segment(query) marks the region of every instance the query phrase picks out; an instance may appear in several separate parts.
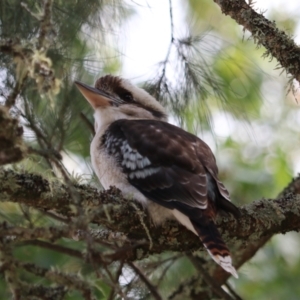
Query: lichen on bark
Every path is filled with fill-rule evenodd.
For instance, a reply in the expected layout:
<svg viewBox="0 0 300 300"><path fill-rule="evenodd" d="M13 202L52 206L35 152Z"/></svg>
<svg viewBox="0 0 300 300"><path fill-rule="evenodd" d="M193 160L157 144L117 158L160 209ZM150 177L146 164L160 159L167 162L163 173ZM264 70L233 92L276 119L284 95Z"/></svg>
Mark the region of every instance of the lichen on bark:
<svg viewBox="0 0 300 300"><path fill-rule="evenodd" d="M219 5L223 13L229 16L251 33L254 40L257 45L263 45L266 49L265 56L271 56L271 58L276 58L283 69L300 83L300 48L294 41L294 40L283 31L277 28L276 23L267 19L263 15L258 13L247 3L243 0L212 0Z"/></svg>
<svg viewBox="0 0 300 300"><path fill-rule="evenodd" d="M4 106L0 106L0 165L18 162L23 159L26 154L27 148L22 139L22 135L23 131L22 127L19 126L18 120L10 116L8 108Z"/></svg>

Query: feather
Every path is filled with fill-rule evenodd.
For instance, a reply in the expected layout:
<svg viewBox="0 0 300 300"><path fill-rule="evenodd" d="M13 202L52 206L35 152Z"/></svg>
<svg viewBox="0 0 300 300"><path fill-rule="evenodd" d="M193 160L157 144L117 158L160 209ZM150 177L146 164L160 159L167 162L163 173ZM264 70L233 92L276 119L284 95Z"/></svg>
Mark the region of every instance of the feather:
<svg viewBox="0 0 300 300"><path fill-rule="evenodd" d="M217 177L218 173L215 158L209 147L201 140L195 136L177 127L162 121L152 120L130 120L122 119L114 122L109 126L102 140L103 145L109 154L114 153L123 172L127 177L128 182L144 195L148 199L162 206L172 210L175 217L178 221L198 235L211 257L226 271L237 277L237 273L232 264L230 253L215 225L214 220L219 209L239 216L239 210L230 202L229 193Z"/></svg>
<svg viewBox="0 0 300 300"><path fill-rule="evenodd" d="M218 170L215 158L208 145L194 135L166 122L167 117L164 108L150 95L145 91L132 85L127 81L119 77L108 75L96 80L95 89L77 81L76 84L83 95L88 100L95 110L94 114L96 133L91 145L91 156L94 169L104 188L111 186L117 186L125 195L130 195L147 207L151 214L155 210L154 222L158 224L173 215L177 220L198 236L214 260L224 269L237 277L237 273L232 265L231 257L229 251L217 229L214 220L219 210L231 213L238 218L240 214L238 208L230 202L229 192L218 178Z"/></svg>

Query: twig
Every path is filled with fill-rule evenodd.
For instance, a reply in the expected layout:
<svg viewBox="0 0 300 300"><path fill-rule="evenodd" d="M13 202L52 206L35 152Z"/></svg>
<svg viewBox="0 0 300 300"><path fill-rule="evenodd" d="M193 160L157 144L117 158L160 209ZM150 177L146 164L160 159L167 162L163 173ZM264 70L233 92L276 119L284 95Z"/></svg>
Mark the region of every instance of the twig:
<svg viewBox="0 0 300 300"><path fill-rule="evenodd" d="M163 299L156 289L143 273L133 262L127 262L127 263L134 271L145 284L148 288L154 298L154 299L158 300L162 300Z"/></svg>
<svg viewBox="0 0 300 300"><path fill-rule="evenodd" d="M63 254L81 259L84 259L84 257L80 251L72 249L59 245L43 241L39 240L29 240L19 243L17 243L16 246L19 247L30 245L36 246L47 249L62 253Z"/></svg>
<svg viewBox="0 0 300 300"><path fill-rule="evenodd" d="M64 217L49 211L41 210L39 211L44 215L49 217L55 220L66 224L70 224L70 218L64 218Z"/></svg>
<svg viewBox="0 0 300 300"><path fill-rule="evenodd" d="M38 49L40 49L44 47L44 44L47 37L49 38L50 32L51 31L53 31L51 20L52 14L51 9L52 11L52 8L53 0L45 0L44 2L44 6L43 15L41 19L40 29L40 33L38 39L38 44L37 42Z"/></svg>
<svg viewBox="0 0 300 300"><path fill-rule="evenodd" d="M61 160L62 160L62 156L59 152L54 149L36 149L32 147L28 147L28 152L31 154L37 154L45 158L49 158L48 159L54 156L56 159Z"/></svg>
<svg viewBox="0 0 300 300"><path fill-rule="evenodd" d="M24 88L27 77L27 74L25 74L25 75L18 79L15 85L15 86L9 95L5 103L5 106L9 108L10 108L15 105L16 100L18 96Z"/></svg>
<svg viewBox="0 0 300 300"><path fill-rule="evenodd" d="M91 300L95 300L95 298L92 293L89 283L83 280L78 276L74 274L67 274L57 270L43 268L35 265L31 263L22 263L15 260L15 264L20 267L29 272L37 276L43 277L55 282L59 284L63 284L65 286L73 289L74 288L81 292L85 299Z"/></svg>
<svg viewBox="0 0 300 300"><path fill-rule="evenodd" d="M225 284L224 284L229 291L235 298L235 300L243 300L235 291L227 281Z"/></svg>
<svg viewBox="0 0 300 300"><path fill-rule="evenodd" d="M161 73L157 82L158 91L155 96L157 98L159 98L159 95L161 91L161 85L164 79L166 72L167 65L169 61L169 59L173 45L175 41L174 34L174 26L173 15L172 0L169 0L169 11L170 25L171 35L170 42L165 59L164 60L162 63L163 67Z"/></svg>
<svg viewBox="0 0 300 300"><path fill-rule="evenodd" d="M207 285L211 286L216 295L220 296L221 297L226 300L234 300L234 298L233 298L223 290L221 286L217 285L215 281L206 271L203 267L202 264L199 259L191 254L186 255L196 268L200 272L203 277L204 281L208 284Z"/></svg>
<svg viewBox="0 0 300 300"><path fill-rule="evenodd" d="M123 267L124 265L124 261L122 261L124 260L120 261L120 264L116 272L116 276L114 282L116 286L117 284L117 287L119 283L119 279L122 274ZM112 289L110 294L107 300L111 300L115 299L114 296L116 292L115 289Z"/></svg>
<svg viewBox="0 0 300 300"><path fill-rule="evenodd" d="M90 121L85 115L85 114L81 112L80 115L81 118L90 130L92 133L94 137L95 134L95 130L93 125Z"/></svg>
<svg viewBox="0 0 300 300"><path fill-rule="evenodd" d="M174 28L173 15L172 0L169 0L169 13L170 19L171 35L171 44L174 40Z"/></svg>
<svg viewBox="0 0 300 300"><path fill-rule="evenodd" d="M42 14L38 13L35 13L31 11L26 3L22 2L21 1L21 6L25 9L35 18L40 21L40 32L38 38L37 45L37 49L47 48L47 45L45 48L45 41L47 37L49 37L51 31L55 31L52 27L51 16L52 18L52 11L51 13L52 8L53 0L44 0L43 10Z"/></svg>

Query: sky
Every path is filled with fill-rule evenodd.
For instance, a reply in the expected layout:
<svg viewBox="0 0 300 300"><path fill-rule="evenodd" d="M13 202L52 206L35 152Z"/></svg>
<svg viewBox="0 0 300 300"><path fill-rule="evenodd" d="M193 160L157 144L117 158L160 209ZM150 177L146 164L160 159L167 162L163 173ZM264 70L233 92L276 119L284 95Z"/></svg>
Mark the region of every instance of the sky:
<svg viewBox="0 0 300 300"><path fill-rule="evenodd" d="M123 64L123 71L122 76L132 80L134 82L141 82L149 76L157 63L163 60L167 52L170 40L169 2L168 0L153 1L139 0L132 1L127 0L128 5L134 6L136 13L127 25L124 31L125 35L121 41L122 53L124 53ZM296 0L256 0L254 6L257 12L266 11L266 16L268 16L268 11L275 9L279 11L284 10L290 17L300 11L300 1ZM172 0L174 24L175 26L175 32L180 30L184 25L185 15L181 0ZM296 35L294 36L296 42L300 43L300 26L298 26ZM215 9L218 9L217 4Z"/></svg>
<svg viewBox="0 0 300 300"><path fill-rule="evenodd" d="M129 23L124 31L126 33L125 40L125 44L122 40L125 55L123 58L123 76L137 82L142 81L149 76L148 74L154 70L154 66L159 62L163 60L166 55L170 40L170 21L168 17L169 15L169 0L157 1L150 1L138 0L134 2L137 3L141 6L135 5L136 13ZM183 23L184 14L180 14L181 5L179 0L173 0L174 24ZM147 2L152 4L150 8L147 4ZM126 1L130 3L132 1Z"/></svg>
<svg viewBox="0 0 300 300"><path fill-rule="evenodd" d="M129 79L134 83L139 83L149 78L152 78L157 64L164 59L167 53L170 41L170 37L169 0L126 0L129 7L132 7L135 13L124 26L119 42L120 52L122 56L123 68L120 74L125 78ZM283 15L293 16L300 11L300 1L296 0L256 0L254 6L255 10L259 12L263 11L266 16L274 9L285 12ZM175 32L184 32L185 20L184 7L182 6L183 0L172 0L173 13ZM229 118L220 114L215 120L215 133L219 136L230 136L235 127ZM262 137L260 128L257 130L253 129L252 138L251 142L258 143ZM300 157L297 151L294 155L294 173L300 172ZM213 136L208 136L204 139L215 152L216 148ZM298 26L296 34L294 36L295 41L300 43L300 26ZM274 95L269 93L271 98ZM217 5L215 9L219 9Z"/></svg>
<svg viewBox="0 0 300 300"><path fill-rule="evenodd" d="M122 77L129 79L135 83L139 83L149 78L155 69L155 65L164 59L166 55L170 41L169 0L126 0L128 4L134 6L136 13L126 25L123 31L124 35L120 40L120 44L123 64ZM255 4L254 7L258 12L265 11L265 14L268 18L268 13L274 9L286 12L283 15L293 16L300 11L300 0L254 0ZM274 242L281 246L281 252L291 258L295 257L298 258L298 252L291 253L291 249L296 249L297 243L295 247L291 247L291 241L295 241L293 236L288 234L284 236L277 236ZM183 0L172 0L175 30L182 28L184 23L185 15L181 4ZM233 133L228 118L224 118L224 115L220 115L216 120L216 133L219 135L229 135ZM295 152L291 154L293 160L294 172L295 176L300 170L300 161L299 150L296 146ZM257 126L257 130L254 129L255 142L264 142L265 136L265 127ZM300 44L300 27L299 25L293 38L296 42ZM69 163L73 162L76 167L76 171L78 171L78 166L83 163L74 159ZM249 275L248 269L250 265L244 266L241 272ZM264 257L261 250L255 259L261 264L260 257ZM274 88L270 96L270 98L278 91ZM206 140L205 141L215 150L213 144ZM274 114L274 109L264 109ZM92 170L87 170L83 173L89 174ZM282 105L285 105L284 100L280 98ZM265 89L270 93L268 85Z"/></svg>
<svg viewBox="0 0 300 300"><path fill-rule="evenodd" d="M134 83L140 83L152 77L158 63L163 61L166 55L170 41L169 0L162 0L158 1L148 0L127 0L128 5L133 7L136 13L125 26L123 39L120 40L123 64L122 77L129 79ZM281 16L299 16L300 6L300 1L296 0L255 0L254 7L257 12L263 12L267 18L275 9L277 11L276 18L280 18L280 12L283 12ZM230 119L225 116L220 116L215 119L214 128L216 135L223 137L232 135L236 127ZM185 10L181 3L185 2L181 0L172 0L173 15L175 32L183 32L185 21ZM261 138L266 139L262 135L260 126L258 129L252 128L249 136L250 142L258 143ZM292 154L293 158L294 174L300 173L300 155L298 151ZM270 110L274 102L274 94L270 93L270 89L266 89L266 95L262 95L269 100ZM216 146L213 136L207 136L206 141L215 152ZM296 31L293 37L296 42L300 44L300 21ZM249 135L249 131L246 124L243 134ZM283 104L282 99L278 100ZM217 5L215 9L219 9ZM251 40L246 42L252 42Z"/></svg>

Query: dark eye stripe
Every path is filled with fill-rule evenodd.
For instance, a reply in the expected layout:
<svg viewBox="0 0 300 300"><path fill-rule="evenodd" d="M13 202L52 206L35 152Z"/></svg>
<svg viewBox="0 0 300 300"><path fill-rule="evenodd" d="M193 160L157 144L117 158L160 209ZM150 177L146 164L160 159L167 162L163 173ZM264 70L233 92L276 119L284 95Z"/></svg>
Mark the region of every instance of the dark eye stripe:
<svg viewBox="0 0 300 300"><path fill-rule="evenodd" d="M119 87L115 89L115 92L120 98L122 100L126 103L130 103L134 102L133 96L131 92L121 87Z"/></svg>
<svg viewBox="0 0 300 300"><path fill-rule="evenodd" d="M115 92L119 97L118 102L117 100L117 105L128 104L132 104L142 108L150 112L156 118L160 118L158 119L165 117L165 114L152 108L147 107L147 106L142 104L135 101L131 92L121 87L118 87Z"/></svg>
<svg viewBox="0 0 300 300"><path fill-rule="evenodd" d="M119 95L121 99L125 101L127 103L131 103L135 102L131 93L127 92L129 93L125 93L121 95Z"/></svg>

